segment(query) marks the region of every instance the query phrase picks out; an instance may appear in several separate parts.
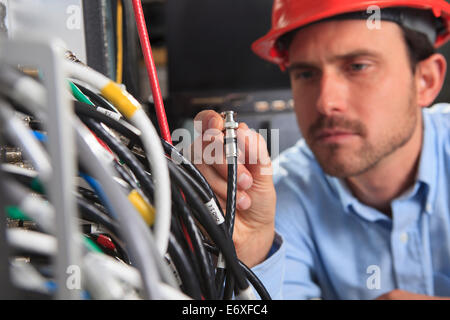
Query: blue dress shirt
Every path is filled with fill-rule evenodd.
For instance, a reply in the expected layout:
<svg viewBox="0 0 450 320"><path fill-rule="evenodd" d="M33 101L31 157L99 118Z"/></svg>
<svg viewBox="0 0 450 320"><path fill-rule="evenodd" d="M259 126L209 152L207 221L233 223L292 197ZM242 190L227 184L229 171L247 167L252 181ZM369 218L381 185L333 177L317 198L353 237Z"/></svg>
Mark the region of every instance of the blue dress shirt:
<svg viewBox="0 0 450 320"><path fill-rule="evenodd" d="M450 296L450 104L438 104L423 110L424 134L417 177L414 185L391 203L392 218L358 201L346 187L342 180L326 175L322 170L304 140L300 140L296 145L282 153L273 164L275 169L274 180L277 196L276 216L275 220L277 234L272 248L274 252L263 262L252 269L275 299L373 299L394 289L402 289L415 293L436 296Z"/></svg>

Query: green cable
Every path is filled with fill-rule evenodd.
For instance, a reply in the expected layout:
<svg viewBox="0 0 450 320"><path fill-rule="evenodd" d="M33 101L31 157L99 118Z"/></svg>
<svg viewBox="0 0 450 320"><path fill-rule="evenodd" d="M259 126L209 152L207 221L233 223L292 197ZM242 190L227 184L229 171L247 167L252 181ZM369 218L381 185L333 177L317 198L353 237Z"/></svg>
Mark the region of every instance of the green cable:
<svg viewBox="0 0 450 320"><path fill-rule="evenodd" d="M15 206L7 206L6 205L5 210L9 218L17 220L31 221L31 220L19 207Z"/></svg>
<svg viewBox="0 0 450 320"><path fill-rule="evenodd" d="M32 190L37 192L41 194L45 194L45 190L42 184L36 176L35 178L33 178L30 184L30 186Z"/></svg>
<svg viewBox="0 0 450 320"><path fill-rule="evenodd" d="M7 206L6 205L5 210L7 214L10 219L28 221L32 221L19 207L15 206ZM86 236L83 237L84 243L84 244L89 251L103 253L103 252L97 244L91 239Z"/></svg>
<svg viewBox="0 0 450 320"><path fill-rule="evenodd" d="M73 96L79 101L85 103L89 105L94 105L89 99L87 96L82 93L82 92L73 82L69 81L68 80Z"/></svg>

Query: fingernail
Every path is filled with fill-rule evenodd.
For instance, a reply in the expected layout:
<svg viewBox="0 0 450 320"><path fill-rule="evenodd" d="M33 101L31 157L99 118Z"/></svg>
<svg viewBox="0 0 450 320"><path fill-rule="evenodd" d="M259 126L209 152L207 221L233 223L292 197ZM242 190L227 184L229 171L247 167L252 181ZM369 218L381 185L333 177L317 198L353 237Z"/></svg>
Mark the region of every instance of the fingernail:
<svg viewBox="0 0 450 320"><path fill-rule="evenodd" d="M217 121L215 117L212 117L208 122L208 129L214 128L216 127L216 123Z"/></svg>
<svg viewBox="0 0 450 320"><path fill-rule="evenodd" d="M252 185L252 179L248 174L244 173L242 173L238 178L238 184L241 189L245 190L249 189Z"/></svg>
<svg viewBox="0 0 450 320"><path fill-rule="evenodd" d="M250 207L251 203L250 199L246 196L243 195L238 199L237 204L238 208L241 210L246 210Z"/></svg>

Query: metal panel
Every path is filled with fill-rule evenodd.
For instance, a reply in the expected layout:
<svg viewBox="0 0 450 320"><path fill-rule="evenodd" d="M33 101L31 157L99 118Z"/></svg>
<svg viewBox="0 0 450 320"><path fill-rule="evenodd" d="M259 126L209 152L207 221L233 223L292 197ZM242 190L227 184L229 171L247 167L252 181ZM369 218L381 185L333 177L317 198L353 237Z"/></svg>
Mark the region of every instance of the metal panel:
<svg viewBox="0 0 450 320"><path fill-rule="evenodd" d="M36 34L41 34L47 37L59 38L64 41L66 48L71 51L82 61L86 61L86 48L82 0L0 0L0 1L6 8L5 22L9 38L14 38L22 33L28 33L30 29Z"/></svg>

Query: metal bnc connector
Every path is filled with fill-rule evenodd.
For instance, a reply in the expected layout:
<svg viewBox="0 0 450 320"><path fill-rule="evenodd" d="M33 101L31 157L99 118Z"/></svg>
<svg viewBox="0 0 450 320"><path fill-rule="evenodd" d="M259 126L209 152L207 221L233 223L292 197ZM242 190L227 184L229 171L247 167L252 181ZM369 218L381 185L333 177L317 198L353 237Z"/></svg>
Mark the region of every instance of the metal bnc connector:
<svg viewBox="0 0 450 320"><path fill-rule="evenodd" d="M65 53L65 58L70 61L84 65L85 65L82 61L78 59L76 55L71 51L70 50L66 50Z"/></svg>
<svg viewBox="0 0 450 320"><path fill-rule="evenodd" d="M227 111L220 113L225 122L224 126L225 130L225 152L227 163L232 163L234 158L235 160L238 156L237 145L237 137L236 130L238 127L238 123L239 122L235 121L236 113L233 111Z"/></svg>

